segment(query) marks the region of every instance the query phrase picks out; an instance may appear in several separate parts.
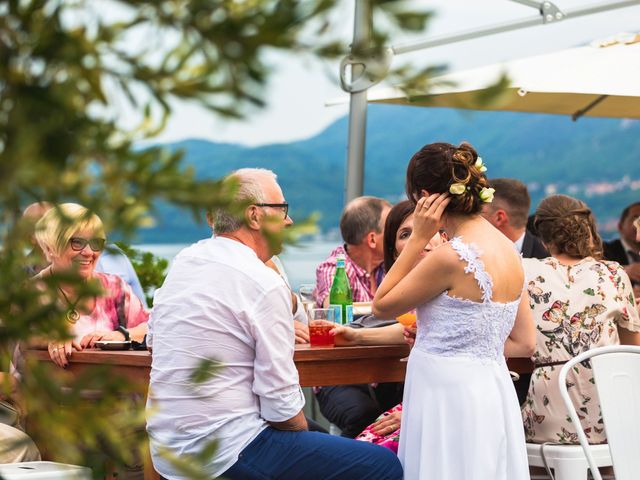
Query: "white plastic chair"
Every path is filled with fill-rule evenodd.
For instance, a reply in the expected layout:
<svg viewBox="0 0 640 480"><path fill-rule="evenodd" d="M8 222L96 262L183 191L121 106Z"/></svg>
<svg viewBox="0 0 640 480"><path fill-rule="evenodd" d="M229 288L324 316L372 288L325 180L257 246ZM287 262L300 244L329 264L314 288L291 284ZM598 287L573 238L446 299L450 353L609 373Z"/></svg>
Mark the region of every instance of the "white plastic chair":
<svg viewBox="0 0 640 480"><path fill-rule="evenodd" d="M529 465L537 467L545 467L544 461L546 459L547 466L551 469L553 469L554 480L587 480L588 476L589 466L581 445L553 444L539 444L527 443L526 446ZM596 463L600 467L612 466L612 461L608 445L590 445L589 448ZM549 478L546 474L542 478ZM542 450L544 448L544 460Z"/></svg>
<svg viewBox="0 0 640 480"><path fill-rule="evenodd" d="M0 464L0 477L6 480L52 480L56 479L75 480L92 480L92 472L89 468L80 466L44 461L39 461L35 462L28 462L5 464Z"/></svg>
<svg viewBox="0 0 640 480"><path fill-rule="evenodd" d="M580 423L577 413L569 396L566 381L567 374L576 364L590 359L601 408L616 480L628 480L637 479L640 471L640 407L640 347L616 345L592 349L573 358L562 367L559 376L560 392L575 428L594 480L603 480L597 467L601 466L593 456L594 446L589 444Z"/></svg>

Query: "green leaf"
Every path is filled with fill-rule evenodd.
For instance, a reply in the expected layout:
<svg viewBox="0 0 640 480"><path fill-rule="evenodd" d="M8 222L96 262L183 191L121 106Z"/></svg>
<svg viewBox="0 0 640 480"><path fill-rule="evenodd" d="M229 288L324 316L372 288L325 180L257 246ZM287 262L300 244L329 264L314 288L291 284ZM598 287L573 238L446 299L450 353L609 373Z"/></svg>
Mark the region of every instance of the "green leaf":
<svg viewBox="0 0 640 480"><path fill-rule="evenodd" d="M221 368L221 363L213 359L203 359L193 370L190 375L190 381L195 384L200 384L205 382L211 379L215 374L218 369Z"/></svg>

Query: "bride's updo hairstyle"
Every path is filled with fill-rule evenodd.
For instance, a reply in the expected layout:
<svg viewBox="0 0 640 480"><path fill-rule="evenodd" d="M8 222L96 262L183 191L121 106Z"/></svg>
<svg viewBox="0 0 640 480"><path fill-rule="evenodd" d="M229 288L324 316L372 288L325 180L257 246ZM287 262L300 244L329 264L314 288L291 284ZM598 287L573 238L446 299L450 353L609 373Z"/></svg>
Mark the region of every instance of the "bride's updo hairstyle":
<svg viewBox="0 0 640 480"><path fill-rule="evenodd" d="M534 222L538 235L544 244L554 253L561 253L576 258L592 257L601 260L603 253L602 241L597 232L595 219L591 211L585 203L572 197L564 195L552 195L542 200L536 210Z"/></svg>
<svg viewBox="0 0 640 480"><path fill-rule="evenodd" d="M407 197L415 203L422 197L421 191L426 190L429 194L449 192L453 185L463 191L457 194L450 193L450 202L446 208L446 212L469 215L479 213L483 202L480 197L480 191L484 188L489 188L489 184L481 166L477 166L478 155L475 149L468 143L463 143L458 146L447 143L432 143L421 148L411 159L407 168L406 187Z"/></svg>

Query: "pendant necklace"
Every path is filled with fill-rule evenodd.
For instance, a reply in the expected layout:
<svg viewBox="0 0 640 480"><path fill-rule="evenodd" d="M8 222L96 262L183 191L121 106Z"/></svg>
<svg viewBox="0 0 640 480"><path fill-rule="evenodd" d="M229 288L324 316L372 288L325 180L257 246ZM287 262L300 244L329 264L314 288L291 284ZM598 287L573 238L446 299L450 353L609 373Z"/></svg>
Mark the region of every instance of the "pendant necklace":
<svg viewBox="0 0 640 480"><path fill-rule="evenodd" d="M77 300L74 304L69 299L62 288L59 286L57 287L62 294L69 307L69 308L66 314L66 318L71 324L75 324L79 319L80 315L76 309Z"/></svg>

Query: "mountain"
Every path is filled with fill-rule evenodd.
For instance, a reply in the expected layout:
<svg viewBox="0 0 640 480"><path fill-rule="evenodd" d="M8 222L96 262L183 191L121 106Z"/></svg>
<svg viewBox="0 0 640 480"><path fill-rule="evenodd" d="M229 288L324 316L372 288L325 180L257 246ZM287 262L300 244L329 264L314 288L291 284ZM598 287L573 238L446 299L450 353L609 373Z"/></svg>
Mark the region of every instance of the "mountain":
<svg viewBox="0 0 640 480"><path fill-rule="evenodd" d="M534 206L548 193L566 193L583 199L594 209L604 233L611 233L623 206L640 199L640 120L580 118L576 123L563 116L502 112L474 112L445 109L382 105L369 105L367 129L365 194L384 197L395 203L403 194L405 169L412 154L425 144L436 141L460 142L469 141L479 152L488 168L490 177L516 177L529 185ZM321 213L319 224L324 233L336 229L343 204L347 130L347 117L342 117L316 136L302 141L253 147L214 143L202 140L189 140L167 145L167 148L184 150L184 164L192 166L200 178L220 177L237 168L254 166L268 168L277 173L293 218L303 218L315 211ZM158 206L157 226L140 232L140 241L147 243L190 242L209 234L207 227L174 207L162 204Z"/></svg>

